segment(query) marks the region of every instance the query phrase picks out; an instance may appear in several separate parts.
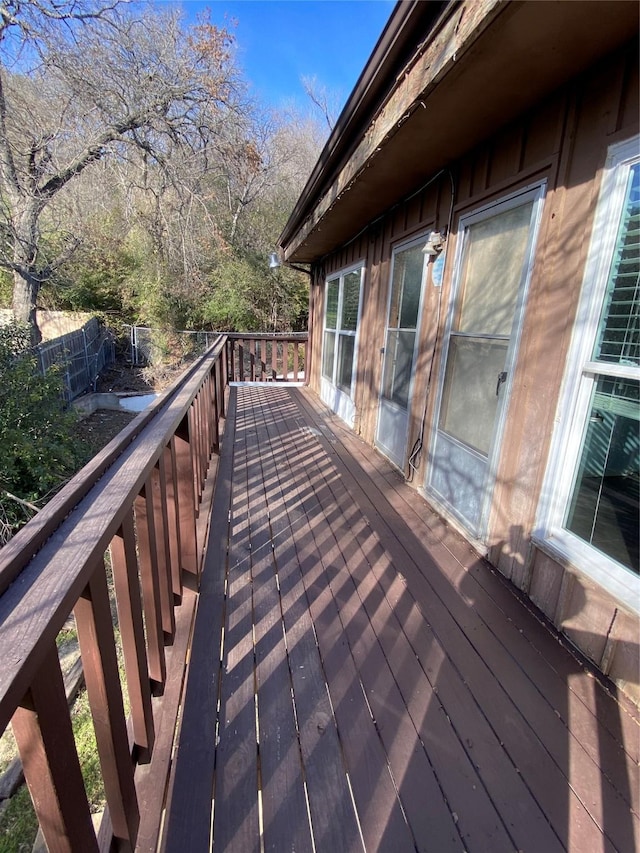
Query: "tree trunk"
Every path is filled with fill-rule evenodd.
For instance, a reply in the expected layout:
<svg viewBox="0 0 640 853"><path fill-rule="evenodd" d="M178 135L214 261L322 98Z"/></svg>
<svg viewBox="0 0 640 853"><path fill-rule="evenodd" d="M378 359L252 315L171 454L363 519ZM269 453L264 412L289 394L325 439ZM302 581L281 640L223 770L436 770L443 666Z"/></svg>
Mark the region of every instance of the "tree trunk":
<svg viewBox="0 0 640 853"><path fill-rule="evenodd" d="M28 325L30 329L31 343L34 347L43 339L37 323L36 310L37 297L39 289L39 282L35 276L27 274L25 277L15 270L14 275L13 300L13 310L15 322L21 325Z"/></svg>
<svg viewBox="0 0 640 853"><path fill-rule="evenodd" d="M15 221L13 255L14 281L13 296L13 312L16 323L29 326L32 346L36 345L43 339L37 323L36 311L37 299L40 288L41 280L36 268L37 250L37 222L43 206L32 199L26 199L20 212Z"/></svg>

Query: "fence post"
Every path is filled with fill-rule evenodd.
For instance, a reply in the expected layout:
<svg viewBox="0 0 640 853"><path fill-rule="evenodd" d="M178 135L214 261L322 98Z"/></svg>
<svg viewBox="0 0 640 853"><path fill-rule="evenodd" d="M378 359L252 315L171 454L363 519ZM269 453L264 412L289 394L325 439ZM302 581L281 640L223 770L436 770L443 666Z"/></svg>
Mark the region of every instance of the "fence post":
<svg viewBox="0 0 640 853"><path fill-rule="evenodd" d="M81 328L82 334L83 343L85 359L85 365L86 375L85 382L83 383L85 387L89 387L91 383L90 366L88 348L86 330L86 325Z"/></svg>

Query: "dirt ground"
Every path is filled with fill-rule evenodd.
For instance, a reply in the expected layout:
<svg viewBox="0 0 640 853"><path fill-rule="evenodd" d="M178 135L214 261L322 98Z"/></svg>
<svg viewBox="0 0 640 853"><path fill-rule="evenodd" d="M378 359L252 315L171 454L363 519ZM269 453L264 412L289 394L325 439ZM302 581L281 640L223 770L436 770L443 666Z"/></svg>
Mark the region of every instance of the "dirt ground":
<svg viewBox="0 0 640 853"><path fill-rule="evenodd" d="M158 393L165 389L181 371L177 370L138 367L127 364L115 364L103 372L97 381L96 392L133 392L141 394ZM138 415L134 412L99 410L77 422L75 429L76 435L88 444L93 455L97 453L131 421Z"/></svg>

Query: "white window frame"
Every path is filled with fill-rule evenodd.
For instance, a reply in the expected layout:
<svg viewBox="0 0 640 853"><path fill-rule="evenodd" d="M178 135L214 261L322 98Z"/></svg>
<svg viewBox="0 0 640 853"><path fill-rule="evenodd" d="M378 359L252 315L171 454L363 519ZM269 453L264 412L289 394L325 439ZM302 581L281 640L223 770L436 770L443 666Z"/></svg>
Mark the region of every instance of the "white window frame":
<svg viewBox="0 0 640 853"><path fill-rule="evenodd" d="M376 425L375 444L398 468L402 469L406 461L410 419L413 402L413 395L416 376L416 366L420 335L423 318L423 306L427 288L428 256L424 254L420 286L420 294L416 321L414 342L412 356L412 366L411 375L407 392L407 407L403 407L383 395L385 376L385 360L388 346L389 316L393 295L395 269L397 256L403 252L425 244L429 232L425 231L419 235L399 243L393 247L389 278L389 290L386 308L384 332L384 349L382 363L382 369L378 394L377 421ZM403 459L394 458L388 447L378 440L378 432L380 428L381 404L400 413L407 418L406 430L403 438L404 444ZM407 330L403 327L397 327L396 331Z"/></svg>
<svg viewBox="0 0 640 853"><path fill-rule="evenodd" d="M324 284L322 346L320 369L321 391L321 399L352 428L355 422L355 393L361 316L364 285L365 266L364 261L360 261L327 276ZM344 282L345 276L355 272L360 272L358 311L355 331L340 328L342 317ZM339 340L340 336L354 337L354 349L351 379L351 386L348 392L339 387L336 381L338 366ZM336 329L326 329L328 288L330 283L338 280L338 300ZM331 381L325 376L323 371L324 363L325 331L335 332L335 344L332 376Z"/></svg>
<svg viewBox="0 0 640 853"><path fill-rule="evenodd" d="M440 417L448 358L454 323L460 305L464 255L469 227L531 201L533 205L528 241L523 268L523 277L514 311L513 325L505 368L507 375L504 393L510 397L513 386L515 366L520 348L530 284L533 273L543 208L546 199L547 183L545 179L525 186L509 194L474 208L460 217L454 260L452 285L443 337L444 343L440 362L429 457L431 461L436 457ZM474 542L479 549L486 552L489 519L493 502L499 461L503 450L503 441L509 407L508 402L502 408L494 427L491 447L488 455L478 454L478 458L486 460L487 468L482 505L476 526L472 526L437 490L431 481L432 465L427 466L422 491L429 501L436 504L448 518L453 519ZM473 454L473 449L463 444Z"/></svg>
<svg viewBox="0 0 640 853"><path fill-rule="evenodd" d="M592 405L592 391L600 376L640 380L640 367L593 361L592 354L597 335L631 167L640 161L640 136L610 147L604 171L579 303L559 401L547 468L540 498L537 520L532 536L534 543L553 556L558 556L603 588L627 607L640 614L640 576L563 527L567 506L573 490L575 473L580 461L585 423Z"/></svg>

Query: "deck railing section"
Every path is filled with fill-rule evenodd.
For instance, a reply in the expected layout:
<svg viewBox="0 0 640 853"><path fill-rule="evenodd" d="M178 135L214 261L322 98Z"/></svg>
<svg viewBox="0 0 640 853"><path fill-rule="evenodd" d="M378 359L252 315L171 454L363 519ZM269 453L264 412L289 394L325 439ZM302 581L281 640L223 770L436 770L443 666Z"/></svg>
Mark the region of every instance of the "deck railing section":
<svg viewBox="0 0 640 853"><path fill-rule="evenodd" d="M230 381L245 382L295 382L303 384L306 382L306 349L309 335L305 332L299 333L231 333L227 335L227 361Z"/></svg>
<svg viewBox="0 0 640 853"><path fill-rule="evenodd" d="M121 849L155 850L204 546L211 491L228 380L226 338L222 336L174 387L141 414L0 551L0 734L11 720L25 775L49 851L83 851ZM92 713L107 806L98 831L94 830L73 733L55 638L74 612L87 692ZM121 682L117 653L120 644L125 672ZM131 710L126 714L124 694Z"/></svg>

